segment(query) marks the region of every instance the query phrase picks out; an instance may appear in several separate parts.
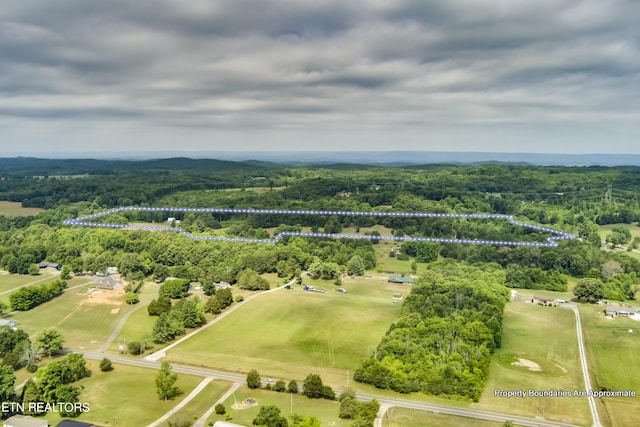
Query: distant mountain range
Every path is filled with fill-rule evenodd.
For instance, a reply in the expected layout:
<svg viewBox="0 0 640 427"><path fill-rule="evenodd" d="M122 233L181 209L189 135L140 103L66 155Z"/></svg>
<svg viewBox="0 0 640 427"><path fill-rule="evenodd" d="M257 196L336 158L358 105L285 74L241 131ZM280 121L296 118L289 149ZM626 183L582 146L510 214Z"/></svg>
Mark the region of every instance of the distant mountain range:
<svg viewBox="0 0 640 427"><path fill-rule="evenodd" d="M169 170L216 171L251 169L257 167L275 167L283 165L299 166L306 165L321 166L347 169L359 165L378 165L404 167L433 164L476 164L489 163L522 164L550 166L640 166L640 154L561 154L515 153L453 152L392 151L388 152L373 151L315 152L285 152L263 151L261 152L201 152L177 153L173 152L147 153L135 152L112 154L109 159L99 153L82 153L83 158L60 158L65 154L58 154L53 158L16 157L10 158L0 158L0 173L8 174L47 175L63 175L88 173L101 174L123 171L165 171ZM48 157L45 153L42 157Z"/></svg>

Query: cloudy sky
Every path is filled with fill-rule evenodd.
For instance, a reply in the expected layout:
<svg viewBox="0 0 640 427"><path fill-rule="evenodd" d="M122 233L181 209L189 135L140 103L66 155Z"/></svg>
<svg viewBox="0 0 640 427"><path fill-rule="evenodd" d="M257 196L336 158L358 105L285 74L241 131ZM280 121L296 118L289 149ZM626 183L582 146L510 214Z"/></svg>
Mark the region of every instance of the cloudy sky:
<svg viewBox="0 0 640 427"><path fill-rule="evenodd" d="M633 0L470 0L360 1L330 0L155 0L0 0L0 155L63 152L181 151L360 150L496 151L511 152L640 153L640 2Z"/></svg>

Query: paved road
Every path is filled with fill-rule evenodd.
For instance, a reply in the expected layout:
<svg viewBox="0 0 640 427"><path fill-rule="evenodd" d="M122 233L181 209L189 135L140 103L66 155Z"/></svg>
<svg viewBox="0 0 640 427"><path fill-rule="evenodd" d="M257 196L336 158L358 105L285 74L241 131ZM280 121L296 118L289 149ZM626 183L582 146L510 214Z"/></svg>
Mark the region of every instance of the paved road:
<svg viewBox="0 0 640 427"><path fill-rule="evenodd" d="M144 358L145 360L156 361L166 357L166 351L167 351L206 329L212 326L233 312L247 302L262 295L282 289L295 283L296 279L294 279L287 284L280 287L248 296L242 303L236 303L229 308L225 310L208 323L201 327L195 330L169 345L159 350Z"/></svg>
<svg viewBox="0 0 640 427"><path fill-rule="evenodd" d="M219 404L223 403L230 396L243 384L239 383L234 383L226 393L222 396L211 406L207 412L198 419L193 425L193 427L204 427L207 420L212 414L215 410L215 407Z"/></svg>
<svg viewBox="0 0 640 427"><path fill-rule="evenodd" d="M157 427L163 422L167 420L182 408L189 402L194 398L205 388L207 384L214 379L211 377L207 377L201 381L196 388L178 404L172 409L164 415L157 420L149 424L147 427Z"/></svg>
<svg viewBox="0 0 640 427"><path fill-rule="evenodd" d="M530 427L578 427L573 424L550 421L539 418L531 418L492 412L415 401L369 394L357 393L356 398L363 401L369 401L376 398L381 405L392 406L460 416L499 422L510 420L515 424ZM236 383L244 383L246 379L245 375L203 368L180 365L171 365L174 372L225 380ZM108 355L113 362L155 369L160 369L160 362L142 359L133 359L128 357L116 355ZM66 349L66 353L74 352L81 353L88 359L100 360L105 357L104 353L88 351ZM335 390L338 395L341 390Z"/></svg>

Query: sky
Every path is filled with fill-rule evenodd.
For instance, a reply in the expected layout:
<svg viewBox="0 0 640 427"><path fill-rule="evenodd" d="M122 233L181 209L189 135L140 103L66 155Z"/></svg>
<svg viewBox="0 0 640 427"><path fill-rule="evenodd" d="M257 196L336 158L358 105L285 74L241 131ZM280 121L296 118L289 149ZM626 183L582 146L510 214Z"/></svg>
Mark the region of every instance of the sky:
<svg viewBox="0 0 640 427"><path fill-rule="evenodd" d="M183 151L458 151L564 153L640 153L640 2L633 0L446 0L391 1L295 0L103 0L0 0L0 156L57 153L103 153Z"/></svg>

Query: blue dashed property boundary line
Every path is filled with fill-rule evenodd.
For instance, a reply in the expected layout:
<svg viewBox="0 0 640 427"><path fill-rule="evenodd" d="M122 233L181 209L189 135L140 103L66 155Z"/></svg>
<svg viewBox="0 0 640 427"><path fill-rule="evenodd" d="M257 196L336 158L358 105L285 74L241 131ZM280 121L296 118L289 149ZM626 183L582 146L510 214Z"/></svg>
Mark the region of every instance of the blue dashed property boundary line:
<svg viewBox="0 0 640 427"><path fill-rule="evenodd" d="M575 235L550 228L516 221L512 215L496 214L484 214L397 212L336 211L304 210L250 209L218 208L181 208L159 207L122 207L63 221L64 225L75 226L109 228L116 229L133 229L178 232L191 239L198 240L255 243L276 243L284 237L292 236L341 239L358 239L429 242L486 245L523 246L538 247L557 247L559 240L576 239ZM546 242L536 242L481 240L443 238L400 236L377 236L353 234L341 234L310 232L281 232L272 239L264 239L192 235L188 232L178 227L169 227L117 224L93 222L94 219L124 211L183 212L188 213L221 213L315 215L373 216L408 217L487 219L500 219L507 220L514 225L539 231L544 231L554 235L546 238Z"/></svg>

